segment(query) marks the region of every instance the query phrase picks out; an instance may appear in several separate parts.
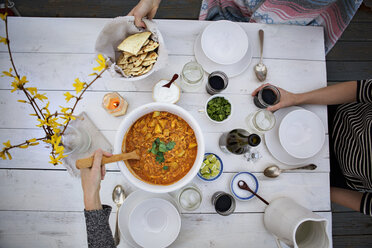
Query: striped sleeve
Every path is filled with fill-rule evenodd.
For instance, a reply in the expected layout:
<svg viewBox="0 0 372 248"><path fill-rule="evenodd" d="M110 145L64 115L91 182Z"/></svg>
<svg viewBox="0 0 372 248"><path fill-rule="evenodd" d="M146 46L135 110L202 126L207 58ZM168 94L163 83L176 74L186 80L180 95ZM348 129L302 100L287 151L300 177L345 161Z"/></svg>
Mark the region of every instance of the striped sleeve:
<svg viewBox="0 0 372 248"><path fill-rule="evenodd" d="M357 81L357 102L364 103L372 103L372 79L366 79L368 80L363 80Z"/></svg>
<svg viewBox="0 0 372 248"><path fill-rule="evenodd" d="M370 192L365 192L363 195L361 202L360 208L360 212L365 214L366 215L372 216L372 193Z"/></svg>

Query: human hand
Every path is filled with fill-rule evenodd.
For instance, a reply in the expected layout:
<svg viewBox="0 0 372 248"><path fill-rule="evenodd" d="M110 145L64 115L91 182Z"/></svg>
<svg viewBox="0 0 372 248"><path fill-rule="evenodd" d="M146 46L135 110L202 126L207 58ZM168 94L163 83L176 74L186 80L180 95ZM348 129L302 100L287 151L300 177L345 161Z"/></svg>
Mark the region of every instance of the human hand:
<svg viewBox="0 0 372 248"><path fill-rule="evenodd" d="M275 111L281 108L292 106L297 104L298 100L298 98L297 94L292 93L285 90L279 87L277 87L280 92L281 97L280 98L280 102L275 105L267 107L267 110L271 111ZM262 85L253 91L252 94L253 98L263 87L270 85L270 84L267 83Z"/></svg>
<svg viewBox="0 0 372 248"><path fill-rule="evenodd" d="M135 25L138 27L146 28L145 24L142 20L143 17L146 17L151 20L155 15L160 4L160 0L142 0L129 12L128 16L134 16L135 20Z"/></svg>
<svg viewBox="0 0 372 248"><path fill-rule="evenodd" d="M90 168L85 168L80 170L81 174L81 180L84 196L84 204L86 210L93 210L102 209L99 193L101 180L103 180L105 176L106 171L105 166L101 166L101 163L103 155L109 157L113 155L109 153L99 149L94 152L93 157L94 155L93 166Z"/></svg>

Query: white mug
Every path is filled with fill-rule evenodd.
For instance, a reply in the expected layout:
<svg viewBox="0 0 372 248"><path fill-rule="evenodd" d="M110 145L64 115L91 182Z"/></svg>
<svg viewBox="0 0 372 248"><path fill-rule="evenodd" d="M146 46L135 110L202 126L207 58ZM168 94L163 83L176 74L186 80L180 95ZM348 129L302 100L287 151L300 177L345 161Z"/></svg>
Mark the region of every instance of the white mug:
<svg viewBox="0 0 372 248"><path fill-rule="evenodd" d="M322 217L318 215L298 204L290 198L283 197L274 200L269 204L265 210L264 217L264 224L267 230L289 246L296 248L330 248L330 241L329 234L327 229L328 221Z"/></svg>

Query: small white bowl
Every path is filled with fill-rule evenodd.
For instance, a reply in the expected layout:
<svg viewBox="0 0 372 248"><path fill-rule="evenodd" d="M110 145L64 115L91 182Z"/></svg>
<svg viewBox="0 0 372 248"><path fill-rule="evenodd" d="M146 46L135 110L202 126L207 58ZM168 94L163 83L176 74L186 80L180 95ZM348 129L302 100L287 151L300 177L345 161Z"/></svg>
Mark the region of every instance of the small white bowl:
<svg viewBox="0 0 372 248"><path fill-rule="evenodd" d="M203 51L208 58L216 63L224 65L230 65L236 63L242 59L247 52L249 44L247 35L245 31L241 28L239 24L230 21L223 20L210 23L204 30L201 37L201 46Z"/></svg>
<svg viewBox="0 0 372 248"><path fill-rule="evenodd" d="M219 123L218 124L224 123L231 119L231 118L233 114L233 106L232 102L229 98L224 95L220 94L216 94L212 96L206 101L205 107L205 111L204 109L206 115L209 120L215 123ZM230 104L231 106L231 110L230 114L225 120L221 121L216 121L212 119L211 118L208 114L207 110L208 102L217 97L222 97L226 99Z"/></svg>
<svg viewBox="0 0 372 248"><path fill-rule="evenodd" d="M155 95L157 94L155 93L160 91L155 89L159 89L166 84L169 83L169 80L162 79L164 80L161 80L154 85L153 90L152 97L155 102L171 103L174 104L178 102L180 98L181 93L181 89L180 88L177 84L176 82L172 83L172 84L169 89L164 87L163 90L167 90L171 91L171 89L174 89L175 97L173 101L166 101L163 99L159 99L162 97L159 95Z"/></svg>
<svg viewBox="0 0 372 248"><path fill-rule="evenodd" d="M129 231L136 243L143 247L163 248L172 244L178 236L181 226L181 217L176 207L166 200L159 198L150 198L139 203L132 211L129 218Z"/></svg>
<svg viewBox="0 0 372 248"><path fill-rule="evenodd" d="M322 122L318 116L312 112L304 109L301 109L292 111L286 115L283 119L280 124L279 131L279 139L282 146L290 155L296 158L304 159L312 157L318 153L321 149L323 145L325 138L325 130Z"/></svg>
<svg viewBox="0 0 372 248"><path fill-rule="evenodd" d="M240 172L233 176L233 177L230 184L230 189L232 193L238 200L245 201L249 200L254 197L254 195L246 190L240 189L238 185L238 181L242 180L256 193L257 193L259 186L259 184L257 178L252 173L248 172Z"/></svg>

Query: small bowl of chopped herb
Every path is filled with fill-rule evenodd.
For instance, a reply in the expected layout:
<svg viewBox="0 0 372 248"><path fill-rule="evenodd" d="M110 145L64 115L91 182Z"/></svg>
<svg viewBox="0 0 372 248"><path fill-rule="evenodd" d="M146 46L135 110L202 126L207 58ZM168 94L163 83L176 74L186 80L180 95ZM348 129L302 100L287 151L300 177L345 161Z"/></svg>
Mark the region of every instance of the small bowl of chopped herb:
<svg viewBox="0 0 372 248"><path fill-rule="evenodd" d="M217 179L222 173L223 169L223 165L222 161L218 155L211 153L205 153L203 162L197 174L199 178L205 181L213 181Z"/></svg>
<svg viewBox="0 0 372 248"><path fill-rule="evenodd" d="M218 123L222 123L227 121L231 118L232 114L232 106L231 102L227 97L220 94L216 94L209 98L205 107L205 111L208 118L209 119L213 122Z"/></svg>

